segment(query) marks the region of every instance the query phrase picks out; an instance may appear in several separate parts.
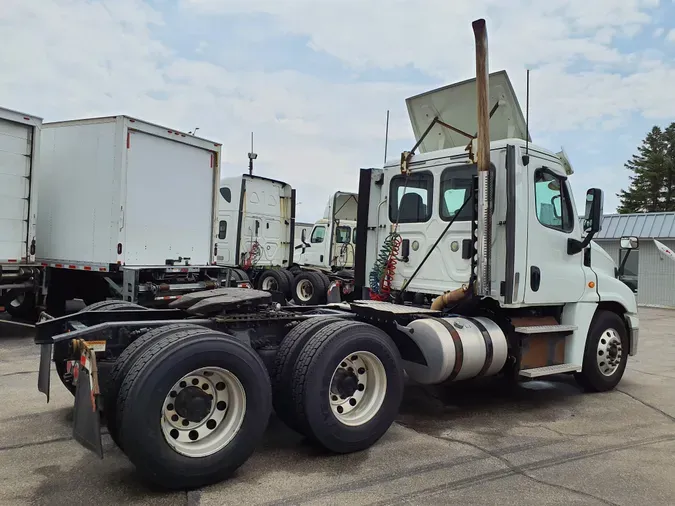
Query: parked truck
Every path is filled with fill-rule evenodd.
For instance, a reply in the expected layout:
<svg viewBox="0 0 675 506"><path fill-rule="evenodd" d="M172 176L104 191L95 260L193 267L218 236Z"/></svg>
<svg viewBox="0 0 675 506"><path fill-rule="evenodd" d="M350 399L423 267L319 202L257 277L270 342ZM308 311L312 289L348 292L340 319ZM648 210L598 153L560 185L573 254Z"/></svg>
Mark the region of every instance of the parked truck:
<svg viewBox="0 0 675 506"><path fill-rule="evenodd" d="M628 356L637 353L639 324L634 293L617 278L614 261L591 241L600 228L603 192L595 188L587 192L584 226L578 217L570 185L571 169L561 156L530 142L525 123L506 73L487 74L487 36L483 19L474 22L477 78L407 100L417 142L414 149L380 169L360 170L354 284L364 298L315 306L282 306L265 291L224 288L185 295L165 309L99 308L56 319L45 313L37 326L35 342L41 346L39 390L49 395L50 361L72 364L75 398L74 439L103 457L100 430L102 412L109 434L146 479L168 488L196 487L224 479L245 462L260 442L272 409L290 427L332 452L351 453L372 446L392 425L402 400L404 371L415 382L435 385L491 375L504 382L571 373L589 391L606 391L616 386L624 372Z"/></svg>
<svg viewBox="0 0 675 506"><path fill-rule="evenodd" d="M295 246L297 264L291 268L294 274L292 289L293 299L298 305L326 303L328 291L338 290L342 298L348 297L353 291L354 265L358 200L358 194L339 191L330 196L322 218L314 223L309 232L303 231Z"/></svg>
<svg viewBox="0 0 675 506"><path fill-rule="evenodd" d="M218 228L216 259L219 265L231 267L238 280L264 290L282 293L286 297L290 297L290 286L293 280L291 273L287 270L293 263L293 244L295 228L295 190L285 182L250 174L244 174L240 176L224 178L221 182L219 191Z"/></svg>
<svg viewBox="0 0 675 506"><path fill-rule="evenodd" d="M23 283L22 301L14 311L26 317L38 306L46 307L50 315L63 315L67 300L82 299L88 304L104 303L111 298L151 307L164 305L185 293L217 287L228 282L229 271L214 264L220 155L221 144L126 116L43 123L40 145L40 166L29 179L40 192L36 230L31 245L38 267L26 272L33 276ZM15 302L20 300L13 291L9 293Z"/></svg>
<svg viewBox="0 0 675 506"><path fill-rule="evenodd" d="M31 315L35 304L34 297L30 296L36 289L40 282L41 269L35 261L36 243L37 198L38 192L35 180L40 168L40 142L42 126L42 118L0 107L0 304L12 317L21 318Z"/></svg>
<svg viewBox="0 0 675 506"><path fill-rule="evenodd" d="M333 284L340 283L341 295L346 296L353 288L354 239L356 224L357 197L354 193L337 192L330 197L323 218L298 230L295 220L296 192L288 183L251 174L240 175L221 180L218 216L218 239L216 247L216 258L219 265L232 268L233 276L242 284L249 283L257 289L279 293L301 305L325 303L327 298L327 293Z"/></svg>

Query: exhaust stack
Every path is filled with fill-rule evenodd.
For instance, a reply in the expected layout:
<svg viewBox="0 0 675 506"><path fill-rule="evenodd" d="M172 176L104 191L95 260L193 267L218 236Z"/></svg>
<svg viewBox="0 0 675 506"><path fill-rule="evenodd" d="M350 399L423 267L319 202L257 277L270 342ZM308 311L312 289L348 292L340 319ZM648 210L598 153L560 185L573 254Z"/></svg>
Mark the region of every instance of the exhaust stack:
<svg viewBox="0 0 675 506"><path fill-rule="evenodd" d="M489 122L489 83L488 40L485 19L479 19L472 23L475 38L476 56L476 84L478 133L477 138L478 199L478 215L477 240L478 268L475 294L481 296L490 296L491 292L490 282L491 278L490 260L491 246L491 220L492 214L490 210L491 201L490 188L490 145Z"/></svg>

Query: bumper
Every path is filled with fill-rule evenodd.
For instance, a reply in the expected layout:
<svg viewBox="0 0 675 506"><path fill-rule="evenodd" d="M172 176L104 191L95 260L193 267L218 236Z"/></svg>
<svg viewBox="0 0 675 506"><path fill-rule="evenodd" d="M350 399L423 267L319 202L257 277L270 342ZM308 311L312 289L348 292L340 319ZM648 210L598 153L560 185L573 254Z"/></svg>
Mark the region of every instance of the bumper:
<svg viewBox="0 0 675 506"><path fill-rule="evenodd" d="M633 356L637 354L638 345L639 337L639 319L637 315L628 313L624 316L628 332L629 342L630 344L629 355Z"/></svg>

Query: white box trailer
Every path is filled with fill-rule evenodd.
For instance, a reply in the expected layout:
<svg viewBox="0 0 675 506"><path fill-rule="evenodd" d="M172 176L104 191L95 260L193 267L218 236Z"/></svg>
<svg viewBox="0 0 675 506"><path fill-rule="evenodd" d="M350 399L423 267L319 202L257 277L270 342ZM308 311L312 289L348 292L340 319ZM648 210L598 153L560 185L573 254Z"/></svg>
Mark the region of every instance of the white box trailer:
<svg viewBox="0 0 675 506"><path fill-rule="evenodd" d="M224 271L214 265L221 144L126 116L97 118L44 123L41 150L43 165L38 179L41 203L37 221L37 259L47 270L45 289L48 307L58 315L67 300L79 297L90 303L115 295L127 301L149 305L176 298L180 292L219 285Z"/></svg>
<svg viewBox="0 0 675 506"><path fill-rule="evenodd" d="M35 180L40 168L40 144L42 124L42 118L0 107L0 296L0 306L4 306L10 313L22 303L24 291L29 290L37 283L39 272L35 267L37 200L37 187Z"/></svg>

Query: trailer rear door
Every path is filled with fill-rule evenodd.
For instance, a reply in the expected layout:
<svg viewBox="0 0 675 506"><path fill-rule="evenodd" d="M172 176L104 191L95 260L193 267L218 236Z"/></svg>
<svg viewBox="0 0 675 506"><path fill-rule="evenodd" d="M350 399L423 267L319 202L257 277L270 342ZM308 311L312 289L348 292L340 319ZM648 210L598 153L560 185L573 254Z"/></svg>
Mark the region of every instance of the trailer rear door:
<svg viewBox="0 0 675 506"><path fill-rule="evenodd" d="M33 127L0 118L0 262L14 262L18 263L24 261L29 254L28 249L29 224L31 179L31 169L33 138Z"/></svg>
<svg viewBox="0 0 675 506"><path fill-rule="evenodd" d="M214 175L214 152L177 141L170 140L139 131L129 130L126 169L126 208L124 212L123 233L125 240L123 253L126 265L164 265L167 259L189 258L192 265L204 265L211 262L214 186L218 180Z"/></svg>

